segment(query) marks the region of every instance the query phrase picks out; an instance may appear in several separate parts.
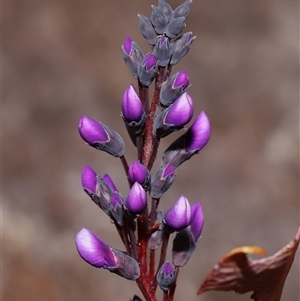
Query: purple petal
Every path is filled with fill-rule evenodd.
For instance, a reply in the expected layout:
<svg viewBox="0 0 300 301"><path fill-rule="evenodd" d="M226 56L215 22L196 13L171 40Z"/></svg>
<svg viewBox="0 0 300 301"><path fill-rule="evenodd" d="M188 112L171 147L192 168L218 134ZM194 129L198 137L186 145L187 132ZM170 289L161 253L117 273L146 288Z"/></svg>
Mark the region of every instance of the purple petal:
<svg viewBox="0 0 300 301"><path fill-rule="evenodd" d="M134 88L131 84L126 90L123 96L122 107L122 113L125 119L129 121L134 121L139 122L143 116L144 112L141 101Z"/></svg>
<svg viewBox="0 0 300 301"><path fill-rule="evenodd" d="M116 261L115 257L111 251L109 246L103 242L94 234L88 230L84 228L78 232L76 236L76 245L79 255L87 262L92 265L96 267L101 268L116 267Z"/></svg>
<svg viewBox="0 0 300 301"><path fill-rule="evenodd" d="M167 225L176 230L179 230L184 228L188 226L191 220L191 208L189 203L186 197L185 196L181 196L177 201L174 206L167 211L165 215L165 221Z"/></svg>
<svg viewBox="0 0 300 301"><path fill-rule="evenodd" d="M196 119L189 129L186 134L187 138L187 145L186 150L194 152L195 151L199 151L206 145L209 140L210 136L210 124L209 120L204 111L202 111Z"/></svg>
<svg viewBox="0 0 300 301"><path fill-rule="evenodd" d="M192 235L193 233L194 243L196 243L200 236L203 228L204 221L204 217L201 204L199 202L195 204L194 204L191 209L192 209L192 216L190 224Z"/></svg>
<svg viewBox="0 0 300 301"><path fill-rule="evenodd" d="M114 183L111 178L108 174L106 174L103 176L103 180L111 189L111 190L115 192L116 191L118 191Z"/></svg>
<svg viewBox="0 0 300 301"><path fill-rule="evenodd" d="M149 171L148 170L144 165L137 161L134 161L130 166L128 172L128 176L132 184L133 183L137 182L142 185L145 181L149 175Z"/></svg>
<svg viewBox="0 0 300 301"><path fill-rule="evenodd" d="M134 214L138 214L142 213L145 208L147 204L147 198L146 193L142 186L137 182L136 181L130 190L130 191L125 203L125 205L129 212Z"/></svg>
<svg viewBox="0 0 300 301"><path fill-rule="evenodd" d="M81 177L82 185L83 189L85 189L95 194L96 193L97 181L97 175L93 169L90 166L86 165L83 170L82 173Z"/></svg>
<svg viewBox="0 0 300 301"><path fill-rule="evenodd" d="M178 74L175 79L173 84L173 88L175 89L179 87L182 87L184 91L189 85L189 79L188 75L186 71L180 71L182 72L178 72Z"/></svg>
<svg viewBox="0 0 300 301"><path fill-rule="evenodd" d="M96 143L97 142L104 142L109 140L108 134L107 133L101 123L97 121L86 116L82 116L80 119L78 129L81 136L87 143L92 144Z"/></svg>
<svg viewBox="0 0 300 301"><path fill-rule="evenodd" d="M123 47L125 51L127 54L128 55L130 55L132 46L132 39L129 37L127 37L124 42Z"/></svg>
<svg viewBox="0 0 300 301"><path fill-rule="evenodd" d="M186 92L180 96L169 108L169 111L166 116L165 121L166 124L171 124L177 127L179 127L183 126L188 123L191 119L193 115L194 109L192 99Z"/></svg>

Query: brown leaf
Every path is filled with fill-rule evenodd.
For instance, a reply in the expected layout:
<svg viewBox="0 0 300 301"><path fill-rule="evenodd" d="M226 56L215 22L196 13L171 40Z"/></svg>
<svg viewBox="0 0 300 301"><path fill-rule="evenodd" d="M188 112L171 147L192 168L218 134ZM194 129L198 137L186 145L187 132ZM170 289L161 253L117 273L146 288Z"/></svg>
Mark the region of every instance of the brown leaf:
<svg viewBox="0 0 300 301"><path fill-rule="evenodd" d="M247 254L253 254L265 255L264 250L258 247L242 247L234 249L224 256L213 269L199 289L197 295L210 290L228 291L233 290L238 293L242 293L253 292L251 298L256 301L280 301L284 283L294 259L299 244L300 236L300 227L294 239L278 252L272 256L257 260L248 259Z"/></svg>

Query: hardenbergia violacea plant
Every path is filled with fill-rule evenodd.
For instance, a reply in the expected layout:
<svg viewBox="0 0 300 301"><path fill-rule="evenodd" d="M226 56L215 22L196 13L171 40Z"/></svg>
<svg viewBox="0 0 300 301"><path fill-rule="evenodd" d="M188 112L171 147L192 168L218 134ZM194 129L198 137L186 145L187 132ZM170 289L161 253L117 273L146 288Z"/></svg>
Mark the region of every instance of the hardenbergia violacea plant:
<svg viewBox="0 0 300 301"><path fill-rule="evenodd" d="M164 212L159 209L159 201L174 182L178 167L196 154L208 143L210 136L210 121L204 111L197 113L192 124L185 129L186 125L192 120L194 113L193 100L187 91L190 84L188 73L182 70L172 75L172 67L179 62L188 53L195 38L190 31L182 34L192 1L188 0L174 10L165 0L158 0L158 6L153 6L150 18L139 14L139 28L149 47L149 52L144 54L139 47L130 37L126 38L122 48L124 61L136 82L136 86L129 85L122 98L121 115L130 138L136 148L137 160L128 165L125 155L125 145L121 136L109 126L83 115L79 122L79 133L85 142L97 150L101 150L121 160L129 187L128 196L122 196L109 175L99 176L90 166L85 166L82 172L82 187L88 195L108 216L113 223L124 245L124 250L118 250L100 239L91 230L83 229L78 232L76 238L76 247L81 257L90 264L96 267L105 269L129 280L136 281L145 301L157 301L156 292L159 287L163 292L163 301L173 301L180 268L187 263L195 249L203 228L204 218L200 202L190 203L184 195L179 196L173 206ZM267 271L270 258L266 258L260 261L248 261L246 253L264 253L262 249L255 247L242 247L232 251L222 259L199 289L199 293L209 290L234 290L240 293L253 291L253 300L279 301L281 292L277 293L277 298L271 299L273 292L271 288L265 295L266 299L260 299L262 288L253 284L260 276L255 267L260 266L263 271ZM174 132L183 129L184 133L171 144L163 153L159 170L152 170L161 139ZM292 261L281 262L274 257L273 263L287 273ZM173 240L171 257L166 254L170 236ZM291 247L295 252L299 241L299 233ZM242 280L236 268L248 272ZM274 277L279 275L284 282L284 272L280 270ZM222 271L232 272L227 275L221 271L222 264L227 268ZM132 301L140 301L140 297L134 295ZM153 85L153 92L150 98L149 86ZM160 252L156 263L156 252ZM230 283L229 279L234 279L235 283ZM275 272L271 270L270 279ZM290 260L292 252L288 253ZM262 280L264 288L266 283Z"/></svg>

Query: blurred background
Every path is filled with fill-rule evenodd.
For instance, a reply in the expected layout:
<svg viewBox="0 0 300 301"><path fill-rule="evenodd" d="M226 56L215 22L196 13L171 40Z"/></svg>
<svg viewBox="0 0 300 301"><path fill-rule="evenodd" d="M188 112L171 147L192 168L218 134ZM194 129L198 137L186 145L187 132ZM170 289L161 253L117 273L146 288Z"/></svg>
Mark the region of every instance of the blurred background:
<svg viewBox="0 0 300 301"><path fill-rule="evenodd" d="M77 133L77 123L82 114L99 120L115 129L124 137L127 147L126 156L129 163L135 159L135 150L130 142L120 117L120 106L123 93L129 84L135 83L122 59L121 45L128 35L137 42L145 53L150 50L139 32L137 13L150 16L152 0L106 1L12 0L3 2L3 45L2 70L3 74L2 131L3 150L2 235L2 301L129 300L135 294L141 295L136 285L106 271L91 267L79 258L74 241L76 233L83 227L90 229L110 245L123 249L120 239L106 215L92 203L81 187L80 175L84 165L89 163L101 176L108 172L124 196L129 192L120 161L86 146ZM161 201L161 210L167 209L184 193L192 203L201 201L205 216L205 225L201 240L190 261L180 272L176 300L227 301L250 301L250 294L240 296L234 293L210 292L196 297L197 290L215 263L229 250L240 245L260 245L271 255L293 239L299 224L299 39L298 35L299 3L295 0L210 0L194 0L185 31L192 31L197 37L189 53L173 70L188 70L192 86L188 89L195 106L195 116L204 109L212 122L212 134L210 142L199 154L179 167L175 183ZM297 255L285 286L282 301L296 301L299 297L299 255ZM158 162L163 150L178 136L174 134L162 141L158 157ZM169 0L173 9L183 2Z"/></svg>

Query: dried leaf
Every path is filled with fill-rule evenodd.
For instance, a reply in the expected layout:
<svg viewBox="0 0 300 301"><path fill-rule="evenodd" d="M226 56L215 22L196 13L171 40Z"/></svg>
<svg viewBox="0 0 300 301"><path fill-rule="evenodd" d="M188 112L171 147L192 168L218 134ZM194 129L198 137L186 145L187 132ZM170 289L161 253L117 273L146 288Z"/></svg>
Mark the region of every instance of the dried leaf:
<svg viewBox="0 0 300 301"><path fill-rule="evenodd" d="M254 254L265 255L264 250L258 247L251 247L247 246L234 249L224 256L213 269L199 289L197 295L210 290L228 291L232 290L241 294L253 291L251 298L256 301L280 301L283 288L285 281L292 264L299 244L300 236L300 227L294 239L278 252L272 256L257 260L248 259L247 254Z"/></svg>

